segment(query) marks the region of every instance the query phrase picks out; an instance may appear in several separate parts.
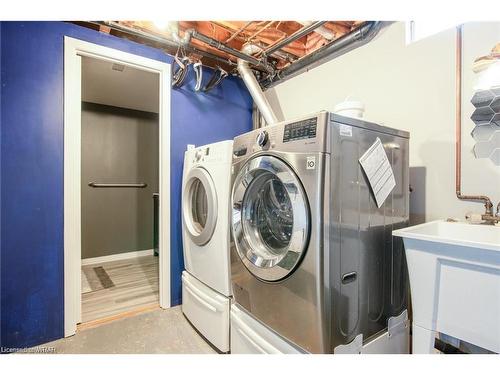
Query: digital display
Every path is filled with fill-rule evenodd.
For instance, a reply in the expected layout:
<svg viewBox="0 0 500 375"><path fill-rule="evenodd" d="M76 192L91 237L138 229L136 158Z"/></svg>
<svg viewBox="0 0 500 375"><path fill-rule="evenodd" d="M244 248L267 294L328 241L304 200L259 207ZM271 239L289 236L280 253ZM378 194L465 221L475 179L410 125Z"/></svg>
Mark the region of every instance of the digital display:
<svg viewBox="0 0 500 375"><path fill-rule="evenodd" d="M317 117L305 120L303 120L298 122L292 123L285 125L283 140L284 143L295 140L305 139L312 138L316 137Z"/></svg>

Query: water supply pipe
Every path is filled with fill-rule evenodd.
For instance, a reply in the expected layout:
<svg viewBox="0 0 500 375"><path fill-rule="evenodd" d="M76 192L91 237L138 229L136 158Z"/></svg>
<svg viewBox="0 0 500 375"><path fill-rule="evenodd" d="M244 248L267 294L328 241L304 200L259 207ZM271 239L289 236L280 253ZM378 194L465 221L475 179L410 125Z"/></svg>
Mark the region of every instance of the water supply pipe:
<svg viewBox="0 0 500 375"><path fill-rule="evenodd" d="M482 219L488 222L498 221L499 217L493 213L493 204L488 196L482 195L463 195L461 187L461 157L462 115L462 51L462 27L457 25L456 40L456 109L455 120L456 124L455 129L456 136L455 149L455 166L456 188L456 195L459 200L483 202L485 207L485 214L482 215Z"/></svg>

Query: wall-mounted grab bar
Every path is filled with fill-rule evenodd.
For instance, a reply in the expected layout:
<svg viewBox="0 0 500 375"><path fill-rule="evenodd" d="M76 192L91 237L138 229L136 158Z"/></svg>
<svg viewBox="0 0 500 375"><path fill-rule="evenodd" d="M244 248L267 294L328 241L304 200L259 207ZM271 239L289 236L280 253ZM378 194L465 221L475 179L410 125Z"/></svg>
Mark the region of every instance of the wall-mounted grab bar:
<svg viewBox="0 0 500 375"><path fill-rule="evenodd" d="M100 183L90 182L89 181L88 186L95 188L143 188L147 187L147 183Z"/></svg>

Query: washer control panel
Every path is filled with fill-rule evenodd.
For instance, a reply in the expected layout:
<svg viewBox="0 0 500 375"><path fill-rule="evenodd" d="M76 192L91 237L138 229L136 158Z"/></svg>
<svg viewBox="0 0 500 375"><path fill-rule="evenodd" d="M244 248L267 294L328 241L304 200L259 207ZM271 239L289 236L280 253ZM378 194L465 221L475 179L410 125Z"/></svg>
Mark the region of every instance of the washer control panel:
<svg viewBox="0 0 500 375"><path fill-rule="evenodd" d="M289 142L291 141L312 138L316 138L317 117L316 117L288 124L284 126L283 139L283 143Z"/></svg>

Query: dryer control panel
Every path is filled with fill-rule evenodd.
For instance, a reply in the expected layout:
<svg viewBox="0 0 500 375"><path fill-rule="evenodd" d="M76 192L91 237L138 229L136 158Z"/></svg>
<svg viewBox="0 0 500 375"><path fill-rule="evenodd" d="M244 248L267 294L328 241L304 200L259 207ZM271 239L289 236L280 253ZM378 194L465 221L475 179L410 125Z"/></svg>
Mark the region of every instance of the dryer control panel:
<svg viewBox="0 0 500 375"><path fill-rule="evenodd" d="M327 138L328 140L328 127L329 121L328 112L322 111L321 112L308 116L254 130L236 137L233 144L233 160L247 158L258 152L289 152L300 153L329 152Z"/></svg>
<svg viewBox="0 0 500 375"><path fill-rule="evenodd" d="M214 143L209 145L201 146L194 148L188 149L185 154L185 161L186 161L192 164L211 163L230 163L232 155L232 141L220 141L222 142Z"/></svg>
<svg viewBox="0 0 500 375"><path fill-rule="evenodd" d="M284 126L283 139L283 143L291 141L312 138L316 138L317 117L291 123Z"/></svg>

